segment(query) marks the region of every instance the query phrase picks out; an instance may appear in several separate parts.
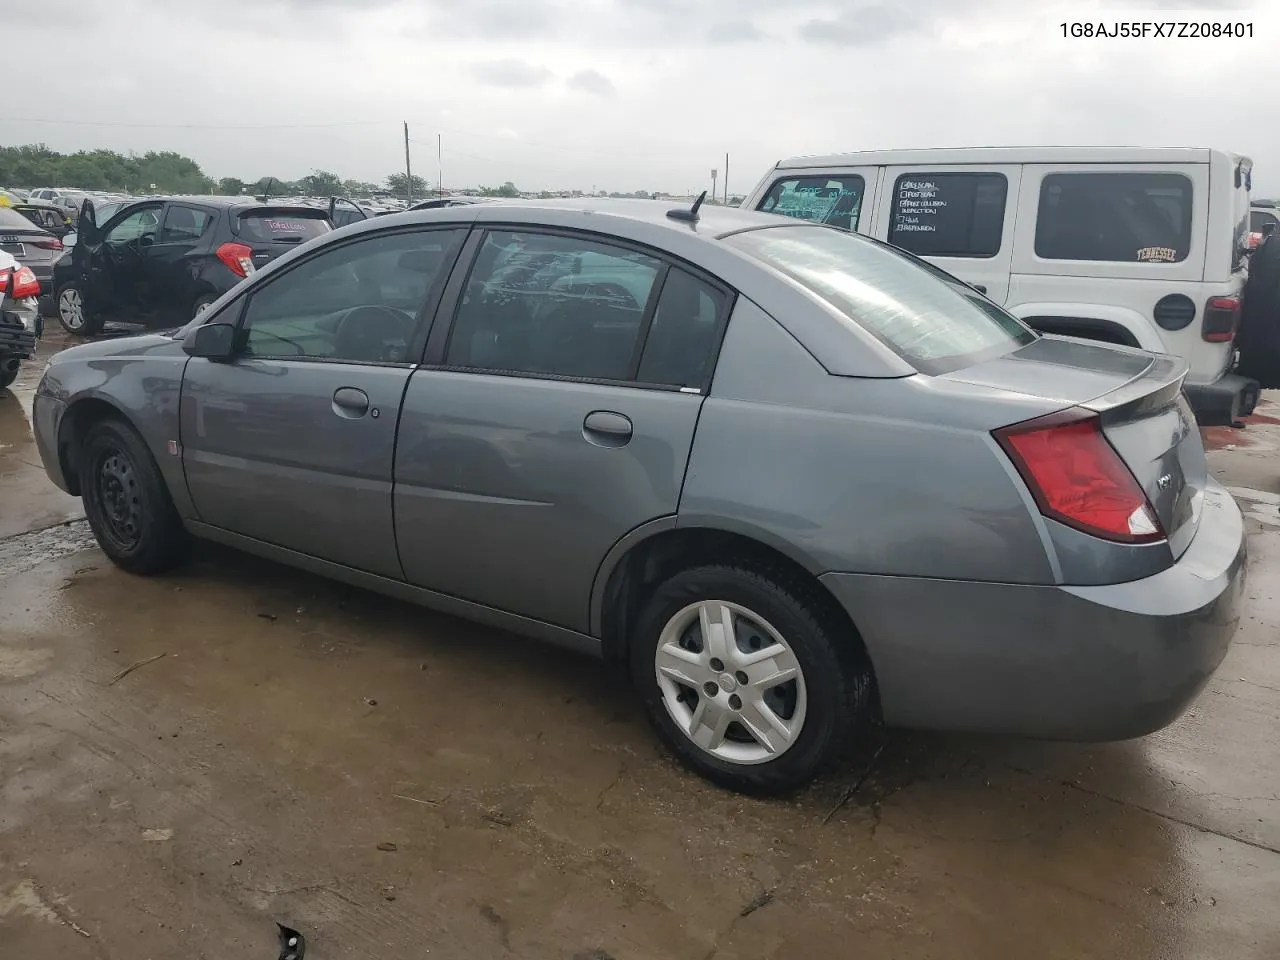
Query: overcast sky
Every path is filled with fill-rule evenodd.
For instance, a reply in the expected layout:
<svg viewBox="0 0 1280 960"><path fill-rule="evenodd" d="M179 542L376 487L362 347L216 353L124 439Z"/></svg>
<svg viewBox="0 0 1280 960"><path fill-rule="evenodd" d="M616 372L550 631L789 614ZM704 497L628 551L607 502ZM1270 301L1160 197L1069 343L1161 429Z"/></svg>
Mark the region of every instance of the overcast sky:
<svg viewBox="0 0 1280 960"><path fill-rule="evenodd" d="M515 182L521 189L701 190L730 153L729 189L744 193L777 159L797 154L880 148L1017 144L1125 144L1214 146L1250 155L1255 161L1255 194L1280 193L1280 0L1080 0L1064 7L1050 0L486 0L0 0L0 22L21 21L27 39L46 35L62 56L35 58L12 80L0 111L0 143L44 142L56 149L175 150L194 157L211 176L295 178L320 167L350 178L379 180L404 166L401 120L410 124L415 172L436 182L436 135L443 135L445 186ZM1253 22L1254 39L1063 39L1063 20L1201 20Z"/></svg>

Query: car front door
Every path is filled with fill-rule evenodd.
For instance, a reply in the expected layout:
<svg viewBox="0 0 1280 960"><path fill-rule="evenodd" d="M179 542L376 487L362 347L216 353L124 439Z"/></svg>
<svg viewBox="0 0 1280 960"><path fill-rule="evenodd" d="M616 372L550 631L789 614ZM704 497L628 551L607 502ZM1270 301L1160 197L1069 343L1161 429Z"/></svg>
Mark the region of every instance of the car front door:
<svg viewBox="0 0 1280 960"><path fill-rule="evenodd" d="M192 358L184 375L180 410L181 448L188 486L200 522L258 540L388 577L402 577L392 522L392 474L396 428L406 385L420 356L422 335L464 235L462 229L442 228L364 235L325 249L252 289L207 322L226 322L228 311L239 311L238 352L230 362Z"/></svg>
<svg viewBox="0 0 1280 960"><path fill-rule="evenodd" d="M85 294L87 307L97 312L127 315L127 319L144 319L149 313L149 305L143 296L146 291L144 263L148 247L155 243L158 233L162 207L158 203L131 207L121 211L99 229L95 228L92 235L78 241L76 255L84 258Z"/></svg>
<svg viewBox="0 0 1280 960"><path fill-rule="evenodd" d="M873 235L927 260L977 289L997 304L1004 304L1008 298L1021 174L1021 167L1015 164L908 167L886 167L884 185L877 207Z"/></svg>
<svg viewBox="0 0 1280 960"><path fill-rule="evenodd" d="M193 254L200 247L214 220L214 213L210 210L189 204L171 202L166 205L158 238L145 252L142 268L156 319L163 322L178 324L184 323L192 317L195 300Z"/></svg>
<svg viewBox="0 0 1280 960"><path fill-rule="evenodd" d="M427 367L412 376L406 392L396 455L395 524L406 579L426 588L586 633L593 579L610 547L644 522L675 515L694 432L729 308L729 293L708 279L669 265L657 254L571 234L498 230L484 236L443 344L443 315L428 347Z"/></svg>

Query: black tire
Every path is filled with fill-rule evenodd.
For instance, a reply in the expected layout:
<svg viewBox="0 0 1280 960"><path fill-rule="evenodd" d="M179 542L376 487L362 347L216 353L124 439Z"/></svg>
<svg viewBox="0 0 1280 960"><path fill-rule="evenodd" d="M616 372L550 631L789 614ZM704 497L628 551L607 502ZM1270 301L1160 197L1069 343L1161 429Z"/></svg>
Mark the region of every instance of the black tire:
<svg viewBox="0 0 1280 960"><path fill-rule="evenodd" d="M793 791L809 782L852 750L860 730L869 729L873 708L873 678L860 644L823 602L817 587L784 570L735 565L704 565L679 572L655 589L640 614L630 651L631 675L658 736L685 765L720 786L752 795L770 795ZM678 613L696 602L717 600L735 604L767 622L786 640L799 664L807 696L807 709L799 731L791 745L772 759L746 764L720 758L695 744L673 718L656 677L655 656L663 630Z"/></svg>
<svg viewBox="0 0 1280 960"><path fill-rule="evenodd" d="M79 283L71 282L59 287L54 300L56 312L60 323L65 330L73 335L86 337L95 335L102 330L102 319L86 309L83 291Z"/></svg>
<svg viewBox="0 0 1280 960"><path fill-rule="evenodd" d="M157 465L144 441L131 426L119 420L108 419L92 424L83 440L77 458L79 484L87 518L101 548L114 563L127 571L139 574L155 574L174 568L185 556L189 539Z"/></svg>
<svg viewBox="0 0 1280 960"><path fill-rule="evenodd" d="M194 303L192 309L192 318L196 317L206 308L218 298L217 295L207 294L198 298Z"/></svg>
<svg viewBox="0 0 1280 960"><path fill-rule="evenodd" d="M0 390L8 388L16 379L20 370L20 361L0 357Z"/></svg>

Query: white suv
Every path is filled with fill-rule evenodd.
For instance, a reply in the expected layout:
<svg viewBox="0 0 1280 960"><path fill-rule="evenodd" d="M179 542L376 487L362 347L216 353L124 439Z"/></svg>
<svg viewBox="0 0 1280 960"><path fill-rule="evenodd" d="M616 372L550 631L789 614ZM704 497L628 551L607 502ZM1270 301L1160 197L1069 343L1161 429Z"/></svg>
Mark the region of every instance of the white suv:
<svg viewBox="0 0 1280 960"><path fill-rule="evenodd" d="M1107 341L1182 356L1191 364L1185 390L1201 424L1227 424L1253 411L1259 384L1232 372L1237 358L1234 343L1247 271L1252 161L1223 151L1191 148L1013 147L864 152L788 159L770 170L744 202L744 206L836 225L885 240L945 269L1042 332Z"/></svg>

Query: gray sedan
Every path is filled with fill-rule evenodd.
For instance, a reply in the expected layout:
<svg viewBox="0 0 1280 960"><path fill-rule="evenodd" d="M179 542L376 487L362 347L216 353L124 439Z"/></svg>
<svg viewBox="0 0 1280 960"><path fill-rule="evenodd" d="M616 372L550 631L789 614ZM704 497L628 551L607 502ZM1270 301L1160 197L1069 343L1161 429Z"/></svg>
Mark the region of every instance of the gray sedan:
<svg viewBox="0 0 1280 960"><path fill-rule="evenodd" d="M1246 556L1242 518L1230 495L1208 475L1200 437L1181 391L1185 362L1138 350L1038 335L970 288L894 248L832 228L736 209L671 210L668 202L588 201L472 205L376 218L304 244L246 279L183 329L76 346L54 357L34 399L35 435L50 477L79 497L104 552L126 570L153 575L179 562L191 536L214 540L348 582L626 664L658 734L694 770L733 789L770 793L799 786L854 748L868 723L1099 741L1143 735L1178 718L1222 659L1238 620Z"/></svg>

